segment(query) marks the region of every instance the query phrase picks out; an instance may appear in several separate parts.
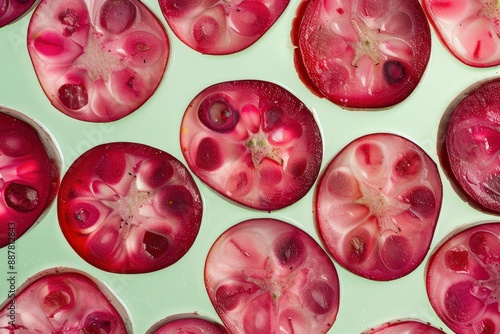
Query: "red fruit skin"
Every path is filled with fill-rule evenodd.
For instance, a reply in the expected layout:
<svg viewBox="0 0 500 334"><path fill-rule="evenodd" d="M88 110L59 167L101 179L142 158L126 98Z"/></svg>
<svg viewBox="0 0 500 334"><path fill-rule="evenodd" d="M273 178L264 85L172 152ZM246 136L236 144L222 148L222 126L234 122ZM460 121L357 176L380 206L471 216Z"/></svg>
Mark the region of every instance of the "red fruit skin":
<svg viewBox="0 0 500 334"><path fill-rule="evenodd" d="M110 122L123 118L136 110L149 99L159 85L166 69L169 53L169 42L165 29L155 15L140 0L42 0L35 10L29 24L27 41L29 54L37 77L44 92L54 107L68 116L84 121L93 122Z"/></svg>
<svg viewBox="0 0 500 334"><path fill-rule="evenodd" d="M318 176L322 158L323 148L320 130L311 112L300 100L283 88L272 83L253 80L244 80L219 83L205 89L196 96L187 108L182 120L180 135L181 150L190 169L205 183L222 195L235 202L247 207L258 210L272 211L291 205L303 197L310 189Z"/></svg>
<svg viewBox="0 0 500 334"><path fill-rule="evenodd" d="M180 333L199 334L207 333L208 334L229 334L226 328L220 324L209 318L201 316L196 313L188 313L184 314L178 314L172 315L162 320L151 327L145 334L176 334Z"/></svg>
<svg viewBox="0 0 500 334"><path fill-rule="evenodd" d="M500 40L498 36L500 32L500 13L495 3L488 0L471 1L473 0L422 0L422 5L427 16L436 31L439 38L442 43L458 60L467 65L475 67L492 67L500 64Z"/></svg>
<svg viewBox="0 0 500 334"><path fill-rule="evenodd" d="M21 18L27 13L28 13L33 6L37 3L37 0L0 0L0 28L16 21Z"/></svg>
<svg viewBox="0 0 500 334"><path fill-rule="evenodd" d="M299 76L304 83L312 92L320 97L324 97L343 108L355 110L361 109L376 110L389 108L405 100L414 90L420 81L426 68L430 56L431 42L430 28L426 16L417 0L402 1L398 0L368 1L350 0L337 4L316 0L302 1L298 9L291 35L292 43L296 46L294 58L295 66Z"/></svg>
<svg viewBox="0 0 500 334"><path fill-rule="evenodd" d="M497 180L500 175L497 170L499 165L496 160L499 150L500 131L498 131L500 111L499 98L500 78L489 78L471 86L463 92L449 105L442 118L439 128L437 149L441 165L457 194L475 209L496 215L500 214L500 206L499 185Z"/></svg>
<svg viewBox="0 0 500 334"><path fill-rule="evenodd" d="M230 1L204 0L187 1L179 0L159 0L159 5L168 24L178 38L189 47L203 54L218 55L232 54L247 48L258 40L275 22L281 15L288 5L289 0L242 0Z"/></svg>
<svg viewBox="0 0 500 334"><path fill-rule="evenodd" d="M87 262L105 271L126 274L151 272L165 268L178 261L191 247L198 233L201 222L203 206L201 196L193 179L182 163L168 153L146 145L136 143L119 142L99 145L81 155L70 167L63 178L58 198L57 207L60 228L72 248Z"/></svg>
<svg viewBox="0 0 500 334"><path fill-rule="evenodd" d="M429 257L426 269L426 288L428 297L433 308L442 321L454 332L460 334L492 334L500 332L500 312L498 306L498 302L500 294L499 280L500 276L500 222L482 222L460 228L452 232L441 241Z"/></svg>
<svg viewBox="0 0 500 334"><path fill-rule="evenodd" d="M231 333L326 333L335 321L339 305L339 281L335 267L326 253L307 233L281 220L261 218L248 220L237 224L225 231L210 248L205 264L204 279L209 298L223 322Z"/></svg>
<svg viewBox="0 0 500 334"><path fill-rule="evenodd" d="M55 198L59 186L61 161L54 143L49 135L35 122L19 112L0 106L0 249L16 241L44 216Z"/></svg>
<svg viewBox="0 0 500 334"><path fill-rule="evenodd" d="M375 328L371 328L363 332L362 334L399 334L403 333L408 334L445 334L445 332L435 327L428 323L425 323L419 320L409 319L399 319L393 321L387 322L376 327Z"/></svg>
<svg viewBox="0 0 500 334"><path fill-rule="evenodd" d="M16 291L15 296L9 296L7 300L0 305L0 332L5 333L93 333L122 334L132 333L131 325L127 314L124 308L113 294L101 283L82 271L69 268L51 268L43 271L30 278Z"/></svg>
<svg viewBox="0 0 500 334"><path fill-rule="evenodd" d="M387 281L402 277L413 271L423 260L429 249L440 211L442 200L442 185L437 167L430 157L416 144L400 136L386 133L376 133L357 138L340 151L327 166L321 175L315 190L314 200L315 222L318 233L325 247L340 265L359 276L378 281Z"/></svg>

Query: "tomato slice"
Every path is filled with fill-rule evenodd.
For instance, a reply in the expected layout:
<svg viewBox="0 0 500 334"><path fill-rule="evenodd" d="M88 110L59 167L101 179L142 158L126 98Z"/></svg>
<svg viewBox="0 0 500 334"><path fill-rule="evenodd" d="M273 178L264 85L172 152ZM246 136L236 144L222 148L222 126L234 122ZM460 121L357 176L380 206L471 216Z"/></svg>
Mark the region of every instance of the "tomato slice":
<svg viewBox="0 0 500 334"><path fill-rule="evenodd" d="M281 220L261 218L244 221L230 228L219 237L210 249L205 265L205 283L210 300L224 323L231 333L326 333L335 321L339 305L339 283L336 269L328 256L318 244L305 232Z"/></svg>
<svg viewBox="0 0 500 334"><path fill-rule="evenodd" d="M0 248L4 247L20 238L25 233L39 220L43 217L55 198L59 185L61 159L52 138L41 126L18 111L0 107Z"/></svg>
<svg viewBox="0 0 500 334"><path fill-rule="evenodd" d="M196 313L191 314L187 313L179 314L172 315L162 320L151 327L145 334L173 334L177 333L196 334L229 334L225 327L209 318L201 316Z"/></svg>
<svg viewBox="0 0 500 334"><path fill-rule="evenodd" d="M500 312L498 304L500 297L500 223L496 222L476 224L454 231L439 244L430 256L426 272L426 283L427 293L432 306L438 315L449 328L458 333L473 334L471 333L492 334L500 332Z"/></svg>
<svg viewBox="0 0 500 334"><path fill-rule="evenodd" d="M0 307L0 332L5 333L91 333L124 334L131 332L131 325L125 309L114 295L101 283L86 273L75 269L67 268L53 268L42 271L26 281L15 294L15 298L9 298Z"/></svg>
<svg viewBox="0 0 500 334"><path fill-rule="evenodd" d="M33 13L28 30L28 50L38 79L47 97L56 108L67 115L80 120L92 122L109 122L123 118L139 108L153 93L158 86L166 69L169 52L169 41L165 30L155 15L140 0L42 0Z"/></svg>
<svg viewBox="0 0 500 334"><path fill-rule="evenodd" d="M500 64L500 12L498 9L498 5L495 1L487 0L423 0L422 4L429 19L436 31L441 41L448 50L459 60L465 64L476 67L488 67L495 66Z"/></svg>
<svg viewBox="0 0 500 334"><path fill-rule="evenodd" d="M445 334L445 332L435 327L428 323L413 319L400 319L391 321L369 329L363 332L362 334L399 334L403 333L412 334L420 334L418 333L427 334Z"/></svg>
<svg viewBox="0 0 500 334"><path fill-rule="evenodd" d="M500 136L499 125L500 108L499 99L500 79L492 78L474 84L461 94L450 104L441 121L439 138L438 142L443 144L438 148L442 165L457 193L461 196L473 207L480 210L496 214L500 214L500 174L498 170L500 165L497 159L500 149Z"/></svg>
<svg viewBox="0 0 500 334"><path fill-rule="evenodd" d="M179 0L159 0L159 5L168 24L175 34L184 44L201 53L215 55L224 55L238 52L248 47L257 41L275 22L287 7L289 0L241 0L229 1L207 0L193 0L189 1Z"/></svg>
<svg viewBox="0 0 500 334"><path fill-rule="evenodd" d="M202 213L202 199L194 180L182 163L168 153L143 144L120 142L99 145L84 153L72 164L63 178L58 198L58 214L60 227L68 242L81 257L91 264L103 270L119 273L141 273L154 271L167 267L179 260L191 247L197 235L200 226Z"/></svg>
<svg viewBox="0 0 500 334"><path fill-rule="evenodd" d="M437 166L427 154L416 144L400 136L386 133L375 133L358 138L346 146L326 167L317 185L315 196L315 211L316 225L324 244L338 262L351 272L370 279L384 281L402 277L414 270L423 260L429 248L440 211L442 199L442 186Z"/></svg>
<svg viewBox="0 0 500 334"><path fill-rule="evenodd" d="M243 80L219 83L205 89L196 96L187 108L182 121L180 135L181 149L189 167L201 180L218 192L235 202L254 209L271 211L293 204L305 195L310 189L318 176L321 163L323 150L320 130L311 112L300 100L287 90L273 83L253 80Z"/></svg>
<svg viewBox="0 0 500 334"><path fill-rule="evenodd" d="M383 109L388 108L404 100L414 91L426 68L430 56L431 44L430 26L418 0L372 0L362 1L354 0L332 1L312 0L303 3L299 9L292 34L293 42L295 46L295 63L299 75L310 90L340 106L349 109Z"/></svg>

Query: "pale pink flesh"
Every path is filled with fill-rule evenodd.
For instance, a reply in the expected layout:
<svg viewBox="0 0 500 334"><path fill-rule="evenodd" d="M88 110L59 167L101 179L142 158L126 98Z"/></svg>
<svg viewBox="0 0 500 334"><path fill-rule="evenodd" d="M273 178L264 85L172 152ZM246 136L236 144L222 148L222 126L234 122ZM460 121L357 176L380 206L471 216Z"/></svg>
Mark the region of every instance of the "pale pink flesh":
<svg viewBox="0 0 500 334"><path fill-rule="evenodd" d="M164 319L150 328L145 334L220 334L229 334L225 327L211 319L204 317L194 313L195 314L178 314L170 316Z"/></svg>
<svg viewBox="0 0 500 334"><path fill-rule="evenodd" d="M395 279L406 275L412 271L421 263L429 248L440 211L442 198L442 186L436 165L420 147L406 139L396 135L383 133L368 135L358 138L345 147L327 166L318 183L315 196L315 212L317 228L326 247L340 264L352 272L370 279L383 281Z"/></svg>
<svg viewBox="0 0 500 334"><path fill-rule="evenodd" d="M56 268L46 270L27 280L16 293L15 299L6 301L1 305L0 316L0 333L70 333L123 334L130 333L129 320L124 308L112 294L99 282L82 272L65 268ZM10 320L14 324L9 324Z"/></svg>
<svg viewBox="0 0 500 334"><path fill-rule="evenodd" d="M403 334L401 333L410 334L445 334L445 332L435 327L428 323L425 323L419 320L405 319L401 319L388 322L367 330L361 334Z"/></svg>
<svg viewBox="0 0 500 334"><path fill-rule="evenodd" d="M170 27L179 39L194 50L205 54L222 55L234 53L242 50L254 43L273 25L288 5L289 0L238 0L234 1L204 0L185 1L181 0L159 0L159 4L165 18Z"/></svg>
<svg viewBox="0 0 500 334"><path fill-rule="evenodd" d="M476 67L486 67L495 66L500 64L500 9L496 0L423 0L422 4L430 21L435 28L442 42L455 57L462 62L468 65Z"/></svg>
<svg viewBox="0 0 500 334"><path fill-rule="evenodd" d="M42 0L35 11L29 25L28 36L28 50L38 79L45 93L53 105L62 112L76 119L93 122L107 122L122 118L136 110L151 96L158 86L166 68L169 52L169 42L164 28L154 14L138 0Z"/></svg>
<svg viewBox="0 0 500 334"><path fill-rule="evenodd" d="M322 157L322 143L319 128L311 112L291 93L273 83L258 81L235 81L221 83L208 87L196 96L187 109L182 120L180 134L181 148L190 169L204 182L221 194L238 203L260 210L276 210L296 202L308 192L318 175Z"/></svg>
<svg viewBox="0 0 500 334"><path fill-rule="evenodd" d="M5 26L15 21L20 18L24 15L30 10L37 0L0 0L0 27Z"/></svg>
<svg viewBox="0 0 500 334"><path fill-rule="evenodd" d="M222 234L210 249L205 265L205 283L210 300L224 323L231 333L326 333L335 321L339 305L339 281L333 264L327 255L311 237L301 230L291 225L275 219L253 219L235 225Z"/></svg>
<svg viewBox="0 0 500 334"><path fill-rule="evenodd" d="M69 243L81 257L94 266L107 271L121 273L139 273L155 271L166 267L177 261L189 250L197 235L201 223L202 207L201 197L194 181L182 163L166 152L142 144L128 143L110 143L95 147L82 155L70 166L62 181L58 199L58 214L60 227Z"/></svg>
<svg viewBox="0 0 500 334"><path fill-rule="evenodd" d="M460 194L464 196L470 204L479 209L497 214L500 213L500 179L498 157L500 150L500 123L499 119L500 113L500 79L492 79L480 82L472 86L465 92L459 96L451 103L443 120L442 124L445 142L444 150L440 152L444 168L449 174L451 180Z"/></svg>
<svg viewBox="0 0 500 334"><path fill-rule="evenodd" d="M500 223L483 223L470 226L454 232L443 240L430 257L426 273L426 281L427 293L432 306L438 315L448 327L457 333L471 334L475 333L488 334L500 333L500 311L498 302L500 297Z"/></svg>
<svg viewBox="0 0 500 334"><path fill-rule="evenodd" d="M355 0L333 1L312 0L300 6L292 36L295 47L295 64L300 77L313 92L347 109L382 109L390 107L402 101L411 94L419 82L426 68L430 53L431 43L430 28L424 13L417 0L373 0L365 1Z"/></svg>
<svg viewBox="0 0 500 334"><path fill-rule="evenodd" d="M24 120L23 115L0 107L0 225L0 249L20 238L46 211L55 197L59 183L59 168L54 143L46 139L48 135L42 132L29 123L28 119Z"/></svg>

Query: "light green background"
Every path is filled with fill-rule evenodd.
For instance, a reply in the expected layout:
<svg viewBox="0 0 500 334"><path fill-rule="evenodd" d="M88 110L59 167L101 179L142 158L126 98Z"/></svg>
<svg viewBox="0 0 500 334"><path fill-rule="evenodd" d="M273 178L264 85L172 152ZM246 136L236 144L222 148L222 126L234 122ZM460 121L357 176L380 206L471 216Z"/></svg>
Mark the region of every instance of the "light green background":
<svg viewBox="0 0 500 334"><path fill-rule="evenodd" d="M498 75L498 68L474 69L459 63L444 49L433 31L431 58L423 79L411 96L402 103L389 110L376 112L354 112L344 110L311 94L299 80L293 65L293 47L290 40L290 30L299 1L293 0L274 26L254 45L238 54L226 56L208 56L200 54L183 45L167 26L156 1L149 0L145 2L166 27L171 43L171 53L166 74L154 96L138 110L124 119L108 124L93 124L74 120L53 108L42 91L35 76L26 47L26 32L31 13L15 23L0 29L0 105L20 111L34 118L46 127L56 140L64 159L63 173L77 156L94 145L115 141L136 141L165 150L185 163L179 147L179 125L186 106L196 94L209 85L222 81L238 79L262 79L282 85L302 100L313 112L321 128L324 142L323 168L342 147L359 136L375 132L388 132L400 134L416 142L436 161L436 134L442 113L454 97L476 81ZM103 272L87 264L68 246L59 229L54 205L43 220L17 242L17 257L18 285L41 270L57 266L65 266L81 269L101 280L116 294L126 307L132 321L134 333L143 333L156 322L165 317L176 313L195 312L219 320L206 294L203 282L203 265L209 247L224 230L242 220L259 217L271 217L284 220L300 227L318 240L313 224L312 207L312 191L293 206L272 213L258 212L238 207L226 201L196 179L203 196L204 214L200 233L191 250L175 265L153 273L137 275L120 275ZM373 282L351 274L336 264L341 286L340 308L337 319L329 333L359 333L368 328L389 320L411 317L427 321L449 332L433 311L427 299L424 282L425 258L424 263L408 276L391 282ZM431 247L458 226L495 218L468 207L455 193L440 168L444 189L443 207ZM7 292L6 271L7 253L5 248L0 250L0 300L5 299Z"/></svg>

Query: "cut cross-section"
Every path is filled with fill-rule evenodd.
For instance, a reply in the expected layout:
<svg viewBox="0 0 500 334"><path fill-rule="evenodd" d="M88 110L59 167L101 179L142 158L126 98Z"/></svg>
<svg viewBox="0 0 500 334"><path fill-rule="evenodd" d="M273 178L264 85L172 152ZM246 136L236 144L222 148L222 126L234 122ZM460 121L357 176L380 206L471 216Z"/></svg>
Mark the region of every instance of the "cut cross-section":
<svg viewBox="0 0 500 334"><path fill-rule="evenodd" d="M229 332L220 324L211 319L201 316L196 313L176 314L168 317L160 321L151 327L145 334L175 334L179 333L194 334L229 334Z"/></svg>
<svg viewBox="0 0 500 334"><path fill-rule="evenodd" d="M500 294L500 222L476 224L462 228L453 232L445 238L433 252L429 260L426 272L426 281L427 293L432 306L438 315L448 327L456 333L471 334L492 334L500 332L500 310L499 306Z"/></svg>
<svg viewBox="0 0 500 334"><path fill-rule="evenodd" d="M486 67L495 66L500 64L500 8L497 0L423 0L422 5L430 21L433 25L441 41L456 58L465 64L476 67Z"/></svg>
<svg viewBox="0 0 500 334"><path fill-rule="evenodd" d="M25 15L34 5L38 0L0 0L0 27L5 26L19 19Z"/></svg>
<svg viewBox="0 0 500 334"><path fill-rule="evenodd" d="M282 15L290 0L233 0L229 1L211 0L159 0L159 4L166 21L178 38L191 48L203 54L222 55L238 52L248 47L257 41L274 23Z"/></svg>
<svg viewBox="0 0 500 334"><path fill-rule="evenodd" d="M116 297L107 290L103 284L83 272L67 268L54 268L43 271L26 281L15 294L14 298L8 299L0 305L0 333L42 333L123 334L132 333L131 325L125 310ZM13 281L12 285L16 285L14 276Z"/></svg>
<svg viewBox="0 0 500 334"><path fill-rule="evenodd" d="M361 334L400 334L404 333L411 334L446 334L443 330L437 328L428 323L423 322L419 320L407 319L401 319L388 322L367 330Z"/></svg>
<svg viewBox="0 0 500 334"><path fill-rule="evenodd" d="M308 192L318 176L323 152L320 130L310 110L292 94L283 88L269 82L247 80L220 83L207 88L197 95L189 105L184 115L181 126L180 137L182 151L189 167L200 179L221 194L234 201L251 208L270 211L279 209L296 202Z"/></svg>
<svg viewBox="0 0 500 334"><path fill-rule="evenodd" d="M251 219L235 225L223 233L212 246L205 263L205 283L209 297L221 319L231 333L326 333L335 321L339 306L339 283L336 270L331 260L321 247L306 233L298 228L279 220L271 219Z"/></svg>
<svg viewBox="0 0 500 334"><path fill-rule="evenodd" d="M442 119L438 141L441 145L438 149L442 165L457 193L461 196L471 205L477 209L496 214L500 214L500 164L498 159L500 152L500 79L496 78L476 83L458 96L449 106Z"/></svg>
<svg viewBox="0 0 500 334"><path fill-rule="evenodd" d="M50 101L58 110L76 119L92 122L104 122L115 121L128 115L140 107L151 96L158 86L166 69L169 52L169 41L165 30L155 15L140 0L42 0L35 11L30 22L28 32L28 50L37 76L42 88Z"/></svg>
<svg viewBox="0 0 500 334"><path fill-rule="evenodd" d="M315 196L315 213L317 229L326 247L340 264L352 272L369 279L385 281L399 278L413 271L423 260L429 248L440 211L442 199L442 185L436 165L428 155L416 144L400 136L386 133L379 133L360 137L349 144L329 163L322 175L317 186Z"/></svg>
<svg viewBox="0 0 500 334"><path fill-rule="evenodd" d="M72 164L63 178L58 199L58 214L60 226L65 237L76 252L89 263L103 270L119 273L143 273L162 269L178 261L191 247L197 235L201 223L202 207L201 196L193 179L182 163L168 153L142 144L132 143L110 143L98 146L86 152Z"/></svg>
<svg viewBox="0 0 500 334"><path fill-rule="evenodd" d="M295 64L300 77L310 90L340 106L349 109L383 109L388 108L404 100L413 92L424 73L430 56L431 42L430 28L426 16L417 0L375 0L361 1L357 0L335 1L312 0L303 2L299 8L292 35L293 42L295 46Z"/></svg>
<svg viewBox="0 0 500 334"><path fill-rule="evenodd" d="M0 107L0 248L15 242L19 238L42 217L55 198L59 184L61 159L58 154L55 144L49 134L42 129L37 123L16 111Z"/></svg>

